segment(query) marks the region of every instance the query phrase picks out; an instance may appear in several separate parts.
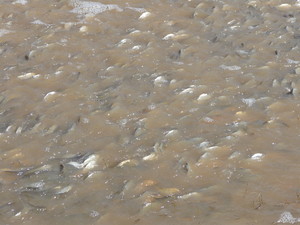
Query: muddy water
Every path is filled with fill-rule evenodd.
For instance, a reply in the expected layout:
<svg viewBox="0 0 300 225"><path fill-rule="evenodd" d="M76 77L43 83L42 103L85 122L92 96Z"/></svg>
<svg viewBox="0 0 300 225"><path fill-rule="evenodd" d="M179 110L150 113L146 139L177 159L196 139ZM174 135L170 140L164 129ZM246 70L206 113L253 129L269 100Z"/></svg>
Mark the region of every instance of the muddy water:
<svg viewBox="0 0 300 225"><path fill-rule="evenodd" d="M103 1L60 0L50 1L28 0L0 0L0 17L0 103L0 218L1 224L93 224L97 225L130 224L236 224L248 224L297 223L300 219L299 203L300 199L299 165L300 65L299 44L300 40L299 21L300 2L292 0L246 1L155 0Z"/></svg>

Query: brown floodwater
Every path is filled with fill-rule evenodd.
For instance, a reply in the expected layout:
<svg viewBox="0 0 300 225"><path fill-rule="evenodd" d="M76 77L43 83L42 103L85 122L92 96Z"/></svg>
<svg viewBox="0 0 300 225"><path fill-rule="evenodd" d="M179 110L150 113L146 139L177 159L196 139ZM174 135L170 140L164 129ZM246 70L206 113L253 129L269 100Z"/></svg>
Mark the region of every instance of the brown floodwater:
<svg viewBox="0 0 300 225"><path fill-rule="evenodd" d="M91 0L0 0L0 223L4 225L80 225L84 224L103 225L183 225L215 225L294 224L300 223L300 146L300 1L292 0L131 0L127 1Z"/></svg>

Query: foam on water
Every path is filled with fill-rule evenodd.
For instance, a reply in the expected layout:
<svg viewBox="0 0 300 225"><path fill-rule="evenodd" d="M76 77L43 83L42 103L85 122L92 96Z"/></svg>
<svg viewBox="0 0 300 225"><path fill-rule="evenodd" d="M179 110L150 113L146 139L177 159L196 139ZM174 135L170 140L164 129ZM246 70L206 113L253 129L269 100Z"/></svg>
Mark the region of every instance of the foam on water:
<svg viewBox="0 0 300 225"><path fill-rule="evenodd" d="M234 65L234 66L220 65L220 68L224 70L228 70L232 71L239 70L242 68L239 66Z"/></svg>
<svg viewBox="0 0 300 225"><path fill-rule="evenodd" d="M278 219L277 223L286 223L293 224L299 222L300 222L300 218L297 218L293 217L293 215L289 212L285 211L287 212L283 212L280 216L279 221Z"/></svg>
<svg viewBox="0 0 300 225"><path fill-rule="evenodd" d="M4 29L0 29L0 37L7 34L11 32L11 31Z"/></svg>
<svg viewBox="0 0 300 225"><path fill-rule="evenodd" d="M73 0L70 2L74 7L75 8L71 10L71 12L79 14L87 14L94 15L110 10L124 11L118 5L112 4L103 4L99 2L83 1L77 0Z"/></svg>
<svg viewBox="0 0 300 225"><path fill-rule="evenodd" d="M287 59L288 64L299 64L300 62L300 61L293 60L291 59Z"/></svg>
<svg viewBox="0 0 300 225"><path fill-rule="evenodd" d="M116 4L103 4L99 2L86 1L76 0L71 0L70 3L75 8L70 11L73 13L75 13L83 15L93 15L93 16L100 13L111 10L116 10L120 12L124 10ZM142 8L130 7L129 6L124 8L129 9L140 13L144 13L146 9ZM18 0L18 2L25 1L27 0Z"/></svg>
<svg viewBox="0 0 300 225"><path fill-rule="evenodd" d="M50 25L46 23L43 22L43 21L36 19L38 20L35 20L31 22L32 24L43 25Z"/></svg>
<svg viewBox="0 0 300 225"><path fill-rule="evenodd" d="M243 98L242 101L244 103L248 106L251 107L256 101L256 99L252 98Z"/></svg>
<svg viewBox="0 0 300 225"><path fill-rule="evenodd" d="M20 4L24 5L28 3L28 1L26 0L17 0L12 3L14 4Z"/></svg>

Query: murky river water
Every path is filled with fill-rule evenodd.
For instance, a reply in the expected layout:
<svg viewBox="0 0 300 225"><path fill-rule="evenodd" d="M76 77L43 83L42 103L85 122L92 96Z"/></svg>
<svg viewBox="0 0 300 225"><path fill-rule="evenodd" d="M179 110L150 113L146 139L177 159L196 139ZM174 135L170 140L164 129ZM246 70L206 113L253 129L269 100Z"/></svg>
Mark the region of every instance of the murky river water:
<svg viewBox="0 0 300 225"><path fill-rule="evenodd" d="M199 224L212 225L223 224L238 225L298 223L300 219L299 145L300 141L300 24L300 2L293 0L152 0L109 1L57 0L48 1L32 0L0 0L0 163L0 224L51 225L55 224L136 225L160 224L165 225Z"/></svg>

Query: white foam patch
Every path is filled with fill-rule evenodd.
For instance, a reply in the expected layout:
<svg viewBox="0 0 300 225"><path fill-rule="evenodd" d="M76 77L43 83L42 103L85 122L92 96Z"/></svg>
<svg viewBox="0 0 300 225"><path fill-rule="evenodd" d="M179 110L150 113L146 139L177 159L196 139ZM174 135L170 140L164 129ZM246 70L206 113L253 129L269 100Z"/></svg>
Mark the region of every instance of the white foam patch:
<svg viewBox="0 0 300 225"><path fill-rule="evenodd" d="M0 37L5 35L11 32L11 31L4 29L0 29Z"/></svg>
<svg viewBox="0 0 300 225"><path fill-rule="evenodd" d="M288 64L299 64L300 62L300 61L293 60L291 59L287 59Z"/></svg>
<svg viewBox="0 0 300 225"><path fill-rule="evenodd" d="M35 20L31 22L32 24L43 25L49 25L45 23L40 20Z"/></svg>
<svg viewBox="0 0 300 225"><path fill-rule="evenodd" d="M75 13L83 15L89 14L90 15L94 15L110 10L124 11L118 5L112 4L103 4L99 2L83 1L77 0L73 0L69 3L75 8L70 11L73 13Z"/></svg>
<svg viewBox="0 0 300 225"><path fill-rule="evenodd" d="M208 117L204 117L203 120L204 121L208 123L211 123L215 121L211 118L209 117Z"/></svg>
<svg viewBox="0 0 300 225"><path fill-rule="evenodd" d="M256 101L256 99L252 98L243 98L242 101L244 103L248 106L251 107Z"/></svg>
<svg viewBox="0 0 300 225"><path fill-rule="evenodd" d="M297 218L293 217L293 215L289 212L285 211L287 212L283 212L280 216L279 221L278 219L277 223L286 223L293 224L299 222L300 222L300 218Z"/></svg>
<svg viewBox="0 0 300 225"><path fill-rule="evenodd" d="M19 4L24 5L28 3L28 1L26 0L17 0L12 3L14 4Z"/></svg>
<svg viewBox="0 0 300 225"><path fill-rule="evenodd" d="M224 70L228 70L233 71L240 70L241 68L241 67L234 65L234 66L220 65L220 68Z"/></svg>

